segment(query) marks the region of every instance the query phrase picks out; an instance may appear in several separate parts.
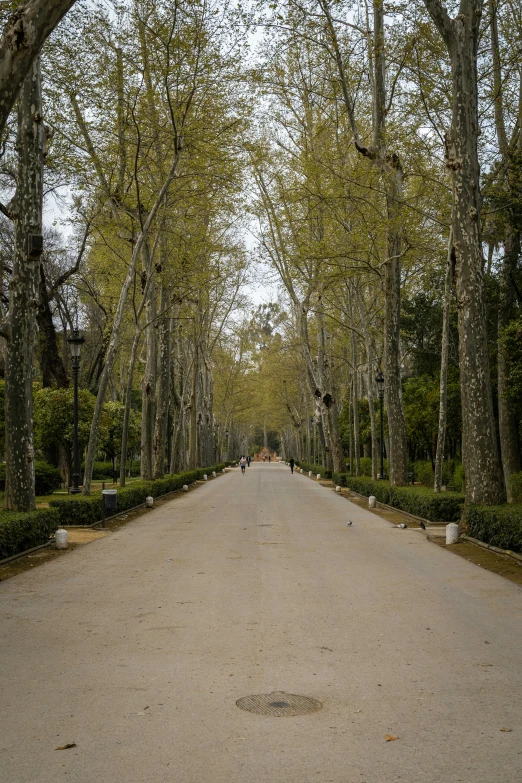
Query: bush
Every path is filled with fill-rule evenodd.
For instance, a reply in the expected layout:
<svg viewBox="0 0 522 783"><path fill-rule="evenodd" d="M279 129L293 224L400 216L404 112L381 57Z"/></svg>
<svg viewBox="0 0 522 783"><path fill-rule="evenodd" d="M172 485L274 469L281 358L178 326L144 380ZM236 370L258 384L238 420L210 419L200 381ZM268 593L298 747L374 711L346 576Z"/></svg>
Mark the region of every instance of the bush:
<svg viewBox="0 0 522 783"><path fill-rule="evenodd" d="M203 474L222 470L225 466L225 462L214 467L202 468L176 475L170 475L164 478L153 481L138 481L127 487L118 489L117 500L117 513L130 509L145 502L146 496L159 497L182 488L184 484L189 484L202 478ZM57 498L50 501L50 506L58 512L60 525L87 525L95 523L102 519L102 498L101 494L86 497L71 495L63 498Z"/></svg>
<svg viewBox="0 0 522 783"><path fill-rule="evenodd" d="M57 530L60 525L59 513L53 509L43 509L25 513L9 512L0 512L0 559L6 558L47 542L51 535Z"/></svg>
<svg viewBox="0 0 522 783"><path fill-rule="evenodd" d="M332 471L326 469L319 465L310 464L303 462L295 462L303 471L307 472L311 471L315 475L320 474L322 478L328 479L332 479Z"/></svg>
<svg viewBox="0 0 522 783"><path fill-rule="evenodd" d="M347 487L360 494L367 497L373 495L381 502L433 522L445 522L460 521L464 504L464 495L452 492L435 493L425 487L392 487L388 481L382 480L374 481L365 477L356 478L344 473L334 473L333 479L338 485Z"/></svg>
<svg viewBox="0 0 522 783"><path fill-rule="evenodd" d="M506 505L486 507L482 506L467 506L464 512L463 521L472 537L489 544L522 554L522 505L507 504Z"/></svg>
<svg viewBox="0 0 522 783"><path fill-rule="evenodd" d="M431 462L421 461L415 461L413 464L414 481L429 487L433 488L434 482L434 471Z"/></svg>
<svg viewBox="0 0 522 783"><path fill-rule="evenodd" d="M43 461L37 461L35 464L35 494L38 496L50 494L60 487L62 482L62 477L60 471L53 466ZM0 490L5 491L5 487L6 467L5 463L0 463Z"/></svg>

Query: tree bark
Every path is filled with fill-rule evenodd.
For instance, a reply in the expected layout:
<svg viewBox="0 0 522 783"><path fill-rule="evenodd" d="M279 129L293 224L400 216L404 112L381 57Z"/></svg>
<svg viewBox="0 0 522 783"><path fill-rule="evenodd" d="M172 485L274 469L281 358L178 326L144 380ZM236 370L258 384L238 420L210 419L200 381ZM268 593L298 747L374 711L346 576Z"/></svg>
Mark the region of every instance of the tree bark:
<svg viewBox="0 0 522 783"><path fill-rule="evenodd" d="M54 379L58 388L68 388L69 380L65 366L58 349L56 331L51 310L43 262L40 259L39 268L39 303L36 317L38 328L38 334L40 365L42 373L42 384L44 388L51 387Z"/></svg>
<svg viewBox="0 0 522 783"><path fill-rule="evenodd" d="M157 346L158 326L156 318L156 288L154 279L152 278L148 291L145 307L145 316L147 324L145 330L146 352L146 362L142 382L142 409L141 432L141 478L150 481L153 477L153 440L155 413L157 365ZM144 241L143 250L143 267L146 274L153 275L148 243Z"/></svg>
<svg viewBox="0 0 522 783"><path fill-rule="evenodd" d="M31 0L16 9L10 16L0 38L0 135L1 135L25 78L29 74L32 65L46 39L72 6L76 0Z"/></svg>
<svg viewBox="0 0 522 783"><path fill-rule="evenodd" d="M154 479L163 478L165 471L165 454L167 442L167 432L169 407L171 370L170 366L171 346L171 331L172 319L170 309L171 300L169 290L164 282L161 288L160 302L158 368L156 415L154 430L153 451L153 475Z"/></svg>
<svg viewBox="0 0 522 783"><path fill-rule="evenodd" d="M442 472L447 421L447 385L449 350L449 328L452 284L452 273L453 235L450 231L443 303L443 317L441 343L440 393L439 394L439 418L434 475L434 492L441 492Z"/></svg>
<svg viewBox="0 0 522 783"><path fill-rule="evenodd" d="M483 294L483 262L480 223L480 174L477 145L478 131L477 54L479 26L483 4L482 0L461 0L458 17L450 19L440 0L423 0L447 47L451 62L452 82L452 125L446 139L446 164L451 171L453 188L453 203L452 224L454 239L455 267L459 338L459 354L464 452L464 467L466 475L466 497L468 502L488 505L501 503L505 497L499 459L491 389L485 309Z"/></svg>
<svg viewBox="0 0 522 783"><path fill-rule="evenodd" d="M36 311L38 304L39 257L29 256L29 236L42 234L44 130L42 119L40 58L36 57L23 83L19 97L17 146L18 158L17 187L14 202L15 225L13 269L9 292L9 309L6 333L7 338L7 351L5 375L6 478L4 508L8 510L27 511L35 508L35 492L32 387L33 351L36 326Z"/></svg>

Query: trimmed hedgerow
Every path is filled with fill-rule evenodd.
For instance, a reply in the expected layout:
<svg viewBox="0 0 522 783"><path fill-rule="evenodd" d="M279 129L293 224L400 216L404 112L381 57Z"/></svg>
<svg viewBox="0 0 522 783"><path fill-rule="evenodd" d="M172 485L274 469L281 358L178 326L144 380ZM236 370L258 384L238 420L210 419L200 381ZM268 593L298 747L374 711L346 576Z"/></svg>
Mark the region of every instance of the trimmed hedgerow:
<svg viewBox="0 0 522 783"><path fill-rule="evenodd" d="M502 506L467 506L464 512L463 521L471 536L486 543L522 554L522 505L514 504L507 504Z"/></svg>
<svg viewBox="0 0 522 783"><path fill-rule="evenodd" d="M59 513L53 509L41 509L31 512L0 512L0 560L9 557L47 542L60 525Z"/></svg>
<svg viewBox="0 0 522 783"><path fill-rule="evenodd" d="M152 481L141 481L117 490L117 513L130 509L145 502L146 496L159 497L182 488L184 484L189 484L214 471L220 471L225 467L225 463L207 468L194 470ZM101 494L85 497L76 495L72 495L62 498L58 498L50 500L50 506L59 513L59 521L62 526L73 525L89 525L102 520L102 498Z"/></svg>
<svg viewBox="0 0 522 783"><path fill-rule="evenodd" d="M62 483L62 477L59 469L44 461L35 461L35 492L36 496L42 496L50 494L60 487ZM0 463L0 490L5 491L5 487L6 467L5 463Z"/></svg>
<svg viewBox="0 0 522 783"><path fill-rule="evenodd" d="M415 486L401 487L392 487L388 480L374 480L364 477L355 478L345 473L334 473L333 479L338 485L348 487L354 491L367 497L373 495L381 502L433 522L451 522L460 520L464 505L464 495L452 492L446 492L436 493L424 487Z"/></svg>
<svg viewBox="0 0 522 783"><path fill-rule="evenodd" d="M296 464L305 472L313 471L311 472L315 475L320 474L322 478L327 479L332 479L332 471L326 469L320 465L310 464L301 461Z"/></svg>

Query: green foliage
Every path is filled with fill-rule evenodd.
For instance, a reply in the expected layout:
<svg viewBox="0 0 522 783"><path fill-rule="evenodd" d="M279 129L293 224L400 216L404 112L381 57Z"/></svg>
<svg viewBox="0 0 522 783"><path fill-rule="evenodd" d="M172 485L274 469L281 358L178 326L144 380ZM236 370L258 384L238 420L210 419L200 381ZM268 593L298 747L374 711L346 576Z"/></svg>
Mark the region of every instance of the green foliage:
<svg viewBox="0 0 522 783"><path fill-rule="evenodd" d="M53 509L43 509L26 513L0 512L0 559L9 557L47 542L50 537L58 528L60 524L60 518L58 512Z"/></svg>
<svg viewBox="0 0 522 783"><path fill-rule="evenodd" d="M326 469L319 465L315 465L302 462L295 462L303 471L307 472L311 471L315 475L320 474L322 478L327 479L332 479L332 471Z"/></svg>
<svg viewBox="0 0 522 783"><path fill-rule="evenodd" d="M72 389L60 389L44 388L34 392L34 423L35 447L47 454L57 454L60 447L64 448L68 455L73 447L73 424L74 414ZM78 434L80 453L84 449L88 441L95 402L95 396L85 389L80 389L78 393L79 401L79 419ZM102 424L102 433L104 428Z"/></svg>
<svg viewBox="0 0 522 783"><path fill-rule="evenodd" d="M118 489L117 498L117 513L130 509L145 502L146 496L159 497L182 488L184 484L189 484L214 471L219 472L225 467L225 463L211 467L200 468L177 475L170 475L162 479L136 482L128 487ZM49 505L58 511L61 526L92 524L102 519L102 493L86 497L71 495L51 500Z"/></svg>
<svg viewBox="0 0 522 783"><path fill-rule="evenodd" d="M508 550L522 554L522 505L507 504L502 506L483 507L479 506L467 506L464 512L463 520L471 536L481 541Z"/></svg>
<svg viewBox="0 0 522 783"><path fill-rule="evenodd" d="M338 485L348 487L354 491L367 497L373 495L381 502L433 522L445 522L460 521L464 504L464 496L458 493L450 492L435 493L424 487L392 487L388 481L384 480L374 481L365 477L356 478L344 473L334 473L333 478Z"/></svg>
<svg viewBox="0 0 522 783"><path fill-rule="evenodd" d="M56 468L43 461L37 461L35 464L35 495L40 496L50 494L60 487L62 482L62 477L60 471ZM5 482L6 468L5 463L0 463L0 490L5 491Z"/></svg>
<svg viewBox="0 0 522 783"><path fill-rule="evenodd" d="M104 404L103 408L105 416L105 426L98 443L99 449L104 452L111 459L118 457L121 452L121 445L123 429L123 423L125 408L123 403L116 401L109 401ZM131 410L129 419L128 438L128 453L131 454L139 448L140 444L141 430L140 417L136 411ZM112 467L109 475L112 475Z"/></svg>

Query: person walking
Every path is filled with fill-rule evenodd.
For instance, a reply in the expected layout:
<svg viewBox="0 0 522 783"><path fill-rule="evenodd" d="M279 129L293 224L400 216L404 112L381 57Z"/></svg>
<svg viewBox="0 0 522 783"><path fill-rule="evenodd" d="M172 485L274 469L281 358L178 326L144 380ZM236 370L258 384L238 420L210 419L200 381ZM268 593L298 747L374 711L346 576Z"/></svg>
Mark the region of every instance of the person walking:
<svg viewBox="0 0 522 783"><path fill-rule="evenodd" d="M247 467L250 467L251 459L250 455L247 455L246 459L247 461Z"/></svg>
<svg viewBox="0 0 522 783"><path fill-rule="evenodd" d="M242 474L246 473L245 472L247 462L245 456L243 455L240 460L240 465Z"/></svg>
<svg viewBox="0 0 522 783"><path fill-rule="evenodd" d="M292 457L289 461L289 463L291 470L292 475L294 471L294 467L295 463L293 458Z"/></svg>
<svg viewBox="0 0 522 783"><path fill-rule="evenodd" d="M271 461L271 457L269 454L268 459L269 464Z"/></svg>

